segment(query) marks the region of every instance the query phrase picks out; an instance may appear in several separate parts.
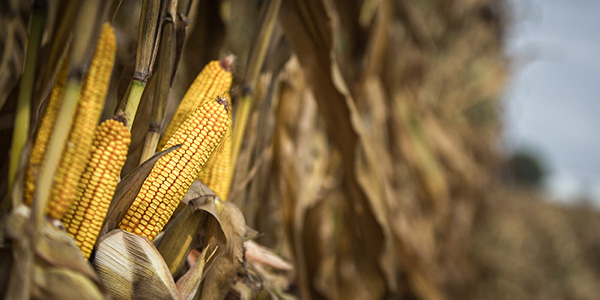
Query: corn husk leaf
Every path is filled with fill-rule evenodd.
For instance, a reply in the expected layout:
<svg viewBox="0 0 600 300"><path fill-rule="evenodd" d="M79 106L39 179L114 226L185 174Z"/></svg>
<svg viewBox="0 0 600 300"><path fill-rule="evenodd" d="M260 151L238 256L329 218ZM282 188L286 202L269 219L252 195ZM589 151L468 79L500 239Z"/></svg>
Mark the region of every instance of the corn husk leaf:
<svg viewBox="0 0 600 300"><path fill-rule="evenodd" d="M136 235L116 228L102 237L97 244L94 266L105 288L114 299L181 299L167 266L157 250L148 238Z"/></svg>
<svg viewBox="0 0 600 300"><path fill-rule="evenodd" d="M8 298L17 299L26 299L30 297L30 291L32 288L31 273L33 266L33 256L30 238L25 233L25 224L31 214L30 211L23 206L17 207L13 211L6 220L5 235L7 241L10 241L12 253L12 265L9 274L9 281L4 296Z"/></svg>
<svg viewBox="0 0 600 300"><path fill-rule="evenodd" d="M32 285L30 291L36 299L104 299L99 286L99 280L92 269L83 256L80 250L71 236L46 221L42 224L41 235L37 240L33 262L26 260L21 260L32 249L22 247L30 244L31 240L28 228L29 224L30 210L25 206L19 206L7 219L6 235L13 243L13 262L12 277L19 276L17 274L27 274L26 269L33 267L32 279L31 283L27 277L19 281L11 279L9 289L16 290Z"/></svg>
<svg viewBox="0 0 600 300"><path fill-rule="evenodd" d="M34 299L46 299L50 300L71 299L105 299L95 283L88 278L64 268L60 268L44 265L36 265L34 273L35 284L33 292Z"/></svg>
<svg viewBox="0 0 600 300"><path fill-rule="evenodd" d="M240 211L236 206L230 203L221 201L209 188L199 181L195 181L192 187L184 200L188 204L172 222L168 224L162 237L156 241L159 251L176 277L180 274L190 252L196 248L202 249L201 255L177 282L177 286L186 299L220 299L224 297L232 283L235 276L242 267L243 259L243 237L245 233L245 223Z"/></svg>
<svg viewBox="0 0 600 300"><path fill-rule="evenodd" d="M159 238L155 240L155 245L168 266L171 273L176 278L182 275L183 268L185 265L189 252L195 247L199 239L200 230L206 221L202 222L203 217L200 212L195 213L192 205L186 205L184 209L165 227L164 234ZM207 217L213 217L209 215Z"/></svg>
<svg viewBox="0 0 600 300"><path fill-rule="evenodd" d="M244 241L245 255L246 259L250 262L281 270L285 270L288 271L293 270L293 266L291 264L269 249L260 245L253 241Z"/></svg>
<svg viewBox="0 0 600 300"><path fill-rule="evenodd" d="M340 277L338 297L347 299L374 298L381 298L385 292L382 282L385 281L380 261L382 255L389 256L393 251L390 246L390 236L386 210L385 196L379 186L370 191L378 194L368 194L356 176L357 172L356 159L359 145L375 171L378 167L371 148L362 131L362 125L352 98L346 87L333 55L333 37L330 16L323 2L316 1L284 1L279 16L282 25L292 47L295 51L306 75L307 81L314 91L318 91L315 96L319 111L324 117L335 148L340 152L344 174L342 180L343 192L348 204L342 207L344 222L350 229L342 232L342 237L338 239L337 256L342 259L337 262L336 269L348 264L355 268L353 272L344 272L344 276ZM378 179L377 184L384 182ZM340 269L333 272L342 272Z"/></svg>
<svg viewBox="0 0 600 300"><path fill-rule="evenodd" d="M207 255L208 247L206 247L200 254L196 261L186 273L177 281L176 285L184 299L189 300L194 299L198 291L198 288L203 277L206 264L212 255Z"/></svg>
<svg viewBox="0 0 600 300"><path fill-rule="evenodd" d="M191 250L195 248L202 248L202 254L191 267L176 283L182 289L180 293L189 299L223 299L233 282L235 276L243 266L244 256L243 240L246 230L244 218L241 212L234 204L222 201L204 184L196 180L186 195L183 202L188 204L183 210L166 228L163 236L157 239L158 248L175 274L179 274Z"/></svg>
<svg viewBox="0 0 600 300"><path fill-rule="evenodd" d="M200 289L198 294L195 299L223 299L233 282L235 276L242 269L244 262L244 255L243 240L246 230L245 221L243 216L239 209L233 203L220 201L218 198L206 197L200 197L189 202L197 209L211 213L216 212L218 222L210 222L206 231L209 234L203 237L203 245L210 245L207 253L212 253L213 246L220 245L219 236L215 234L210 234L222 230L226 239L226 243L222 246L218 247L214 260L209 261L205 271L205 275L200 284Z"/></svg>

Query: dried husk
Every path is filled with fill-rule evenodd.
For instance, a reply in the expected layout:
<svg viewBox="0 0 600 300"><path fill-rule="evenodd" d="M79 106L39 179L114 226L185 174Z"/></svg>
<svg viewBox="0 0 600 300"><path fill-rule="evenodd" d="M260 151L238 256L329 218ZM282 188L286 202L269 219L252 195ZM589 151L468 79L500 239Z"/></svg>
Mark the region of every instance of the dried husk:
<svg viewBox="0 0 600 300"><path fill-rule="evenodd" d="M97 244L94 262L95 269L105 288L114 299L181 299L173 278L160 254L149 239L119 229L115 229L100 238Z"/></svg>

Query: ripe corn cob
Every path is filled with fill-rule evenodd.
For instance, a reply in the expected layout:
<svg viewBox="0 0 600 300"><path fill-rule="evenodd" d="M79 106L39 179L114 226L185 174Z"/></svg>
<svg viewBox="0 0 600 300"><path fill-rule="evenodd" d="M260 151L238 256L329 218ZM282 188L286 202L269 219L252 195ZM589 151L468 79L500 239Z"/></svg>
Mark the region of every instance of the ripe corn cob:
<svg viewBox="0 0 600 300"><path fill-rule="evenodd" d="M130 142L130 133L124 123L113 119L109 119L99 125L94 134L91 154L84 171L79 181L75 198L67 211L62 218L68 233L73 236L84 255L86 259L90 256L118 182L120 172L125 162Z"/></svg>
<svg viewBox="0 0 600 300"><path fill-rule="evenodd" d="M118 226L124 230L147 237L152 241L162 229L169 219L177 206L190 187L192 183L197 177L200 170L212 153L220 144L230 123L229 113L219 99L211 99L199 108L192 112L167 143L164 148L182 144L182 146L159 159L144 182L133 203Z"/></svg>
<svg viewBox="0 0 600 300"><path fill-rule="evenodd" d="M87 74L84 80L79 97L74 118L65 147L56 172L47 209L48 215L59 220L68 208L75 195L77 184L85 166L91 147L93 131L99 120L108 88L116 50L116 41L113 28L107 22L103 27Z"/></svg>
<svg viewBox="0 0 600 300"><path fill-rule="evenodd" d="M220 61L212 61L208 63L194 81L184 96L177 109L174 116L167 127L158 145L159 149L163 148L167 142L192 111L203 104L208 99L212 99L228 91L232 82L232 75L230 69L232 57L227 57Z"/></svg>
<svg viewBox="0 0 600 300"><path fill-rule="evenodd" d="M213 155L207 164L199 174L198 179L208 186L222 200L226 202L229 191L231 180L231 152L232 144L231 131L229 128L224 139L224 140L219 148Z"/></svg>
<svg viewBox="0 0 600 300"><path fill-rule="evenodd" d="M215 194L221 198L221 200L226 201L229 191L231 180L231 151L232 147L231 128L231 123L226 132L222 142L218 148L212 155L206 164L202 169L197 178L212 189ZM229 100L228 94L224 99Z"/></svg>
<svg viewBox="0 0 600 300"><path fill-rule="evenodd" d="M69 67L68 59L64 58L62 63L60 71L58 75L56 83L53 88L44 114L41 120L38 128L33 146L31 151L29 164L25 175L24 186L24 201L26 205L31 205L35 188L35 177L34 173L38 171L42 163L54 122L56 119L58 111L62 102L63 97L67 80L67 75Z"/></svg>

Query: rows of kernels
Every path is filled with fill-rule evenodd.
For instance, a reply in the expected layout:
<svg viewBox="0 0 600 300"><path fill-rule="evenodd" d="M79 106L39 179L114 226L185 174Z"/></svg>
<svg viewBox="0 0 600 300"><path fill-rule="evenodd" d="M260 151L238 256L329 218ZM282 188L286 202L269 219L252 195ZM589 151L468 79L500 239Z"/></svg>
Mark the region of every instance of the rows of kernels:
<svg viewBox="0 0 600 300"><path fill-rule="evenodd" d="M166 129L159 143L158 148L161 149L170 139L174 133L186 119L194 109L202 105L209 99L213 99L229 90L232 82L232 73L222 67L219 61L210 61L204 68L191 85L184 96L177 109L172 119Z"/></svg>
<svg viewBox="0 0 600 300"><path fill-rule="evenodd" d="M77 187L77 192L74 200L62 219L69 234L73 236L86 258L88 258L93 248L117 185L121 169L125 162L130 142L130 133L125 125L118 121L110 119L97 126L92 144L92 152Z"/></svg>
<svg viewBox="0 0 600 300"><path fill-rule="evenodd" d="M203 105L191 114L175 133L170 141L165 145L164 149L179 144L183 145L159 159L144 182L132 205L119 225L120 228L136 234L146 236L152 241L166 224L177 206L197 176L200 170L212 153L220 143L230 122L228 111L214 99Z"/></svg>
<svg viewBox="0 0 600 300"><path fill-rule="evenodd" d="M231 128L228 128L222 143L218 149L213 154L199 174L198 179L208 186L221 200L226 201L228 196L231 180L231 149L232 147Z"/></svg>
<svg viewBox="0 0 600 300"><path fill-rule="evenodd" d="M50 217L60 219L69 207L75 195L78 182L87 161L91 146L94 129L99 120L108 88L116 51L116 41L113 28L106 22L101 32L90 67L82 85L74 118L64 150L56 172L47 210Z"/></svg>
<svg viewBox="0 0 600 300"><path fill-rule="evenodd" d="M24 190L24 204L31 205L36 185L35 173L40 167L43 161L47 146L63 97L67 81L68 65L68 58L64 58L62 65L55 84L51 92L49 100L44 114L41 120L38 128L33 146L31 151L29 165L26 172Z"/></svg>

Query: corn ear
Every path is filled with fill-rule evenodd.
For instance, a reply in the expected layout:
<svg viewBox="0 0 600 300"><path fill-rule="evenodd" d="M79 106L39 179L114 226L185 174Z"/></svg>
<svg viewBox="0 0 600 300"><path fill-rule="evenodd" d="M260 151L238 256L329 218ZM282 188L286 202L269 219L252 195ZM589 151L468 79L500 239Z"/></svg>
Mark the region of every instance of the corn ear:
<svg viewBox="0 0 600 300"><path fill-rule="evenodd" d="M109 119L100 124L95 131L92 143L92 150L87 164L78 184L75 198L62 219L67 231L75 240L86 258L90 256L105 217L119 179L120 172L124 164L132 136L123 122L113 119Z"/></svg>
<svg viewBox="0 0 600 300"><path fill-rule="evenodd" d="M45 112L41 120L38 128L33 146L31 151L29 164L25 175L24 186L24 203L27 205L31 205L35 189L35 175L41 166L53 126L64 95L66 86L68 69L69 69L68 59L64 58L56 82L51 92Z"/></svg>
<svg viewBox="0 0 600 300"><path fill-rule="evenodd" d="M194 81L184 96L177 109L174 116L167 127L159 143L158 148L162 149L167 142L192 111L203 104L209 99L213 99L223 94L229 90L232 82L232 75L229 70L232 58L227 57L220 61L212 61L208 63Z"/></svg>
<svg viewBox="0 0 600 300"><path fill-rule="evenodd" d="M86 163L90 151L94 129L99 120L108 88L116 51L116 41L113 28L107 22L103 27L87 74L80 93L72 126L55 175L47 209L48 215L59 220L69 207L75 195L78 182Z"/></svg>
<svg viewBox="0 0 600 300"><path fill-rule="evenodd" d="M218 148L212 155L206 164L199 173L198 179L208 186L222 200L226 202L229 191L231 180L231 148L232 150L231 123L226 132L222 142ZM228 100L228 97L224 98Z"/></svg>
<svg viewBox="0 0 600 300"><path fill-rule="evenodd" d="M175 145L182 144L180 148L167 154L159 159L146 179L134 201L119 224L119 228L140 235L145 236L152 240L158 235L172 215L175 209L189 189L192 183L197 177L200 170L221 142L230 123L229 110L222 104L223 100L219 98L210 100L191 113L164 147L165 149Z"/></svg>

